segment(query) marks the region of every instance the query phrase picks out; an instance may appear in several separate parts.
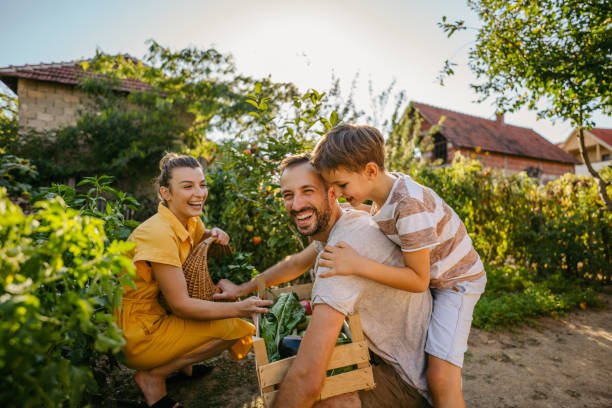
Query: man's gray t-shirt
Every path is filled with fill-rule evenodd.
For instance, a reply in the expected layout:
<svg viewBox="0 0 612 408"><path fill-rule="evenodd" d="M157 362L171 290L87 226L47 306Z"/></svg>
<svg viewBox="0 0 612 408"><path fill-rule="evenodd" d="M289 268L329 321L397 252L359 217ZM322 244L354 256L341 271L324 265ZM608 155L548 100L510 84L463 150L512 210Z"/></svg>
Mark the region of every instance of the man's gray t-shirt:
<svg viewBox="0 0 612 408"><path fill-rule="evenodd" d="M415 388L427 398L427 386L425 374L425 345L432 304L431 295L429 289L422 293L413 293L397 289L354 275L337 275L327 278L319 278L315 280L312 295L313 304L324 303L345 315L359 313L364 331L370 350L391 364L404 381ZM393 266L405 266L401 250L380 231L377 224L367 213L350 209L344 211L330 232L327 245L335 245L342 240L355 249L359 254L378 262ZM329 268L318 266L319 258L324 247L324 243L316 242L315 247L319 253L315 267L315 275Z"/></svg>

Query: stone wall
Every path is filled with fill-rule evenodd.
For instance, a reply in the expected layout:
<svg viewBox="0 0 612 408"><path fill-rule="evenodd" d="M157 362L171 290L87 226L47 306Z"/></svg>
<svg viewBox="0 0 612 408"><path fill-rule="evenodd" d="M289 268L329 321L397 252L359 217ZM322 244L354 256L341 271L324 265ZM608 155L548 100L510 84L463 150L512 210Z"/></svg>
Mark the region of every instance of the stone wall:
<svg viewBox="0 0 612 408"><path fill-rule="evenodd" d="M82 109L89 100L88 96L77 90L75 86L56 83L44 82L20 78L18 81L18 87L17 91L19 102L18 118L21 126L41 131L55 129L63 126L75 124L79 109Z"/></svg>

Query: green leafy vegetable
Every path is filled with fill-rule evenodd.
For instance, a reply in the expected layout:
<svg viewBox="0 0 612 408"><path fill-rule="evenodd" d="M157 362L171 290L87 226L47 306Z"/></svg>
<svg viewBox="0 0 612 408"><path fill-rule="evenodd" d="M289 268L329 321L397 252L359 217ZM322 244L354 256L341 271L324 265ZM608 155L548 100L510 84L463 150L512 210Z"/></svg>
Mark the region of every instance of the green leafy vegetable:
<svg viewBox="0 0 612 408"><path fill-rule="evenodd" d="M278 345L281 339L291 333L305 316L305 309L300 305L298 297L294 292L282 294L278 297L268 313L261 319L260 327L262 336L266 344L266 348L268 355L270 361L276 361L280 359L278 351Z"/></svg>

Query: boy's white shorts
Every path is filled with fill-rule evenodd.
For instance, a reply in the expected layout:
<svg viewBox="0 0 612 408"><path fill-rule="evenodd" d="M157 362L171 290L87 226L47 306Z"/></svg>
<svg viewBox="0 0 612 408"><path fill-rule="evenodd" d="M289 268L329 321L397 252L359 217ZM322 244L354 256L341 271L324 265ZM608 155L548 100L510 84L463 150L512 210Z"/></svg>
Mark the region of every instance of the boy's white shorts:
<svg viewBox="0 0 612 408"><path fill-rule="evenodd" d="M431 289L433 300L433 308L428 333L425 351L429 354L449 362L459 367L463 366L464 354L467 350L467 342L471 326L474 307L486 287L486 275L473 282L466 281L457 283L453 288L443 289Z"/></svg>

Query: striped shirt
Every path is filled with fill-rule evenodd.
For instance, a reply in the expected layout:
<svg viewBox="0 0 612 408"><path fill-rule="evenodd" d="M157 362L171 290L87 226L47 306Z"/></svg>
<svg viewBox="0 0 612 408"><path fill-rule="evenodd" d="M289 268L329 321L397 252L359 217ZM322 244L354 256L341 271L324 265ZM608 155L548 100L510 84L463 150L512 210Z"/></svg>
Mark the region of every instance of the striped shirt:
<svg viewBox="0 0 612 408"><path fill-rule="evenodd" d="M485 275L483 264L473 246L465 226L456 213L432 190L417 183L408 176L401 173L393 173L397 178L383 206L378 209L375 203L372 207L373 217L382 232L405 252L410 252L430 247L430 265L431 287L442 289L449 288L459 281L474 281Z"/></svg>

